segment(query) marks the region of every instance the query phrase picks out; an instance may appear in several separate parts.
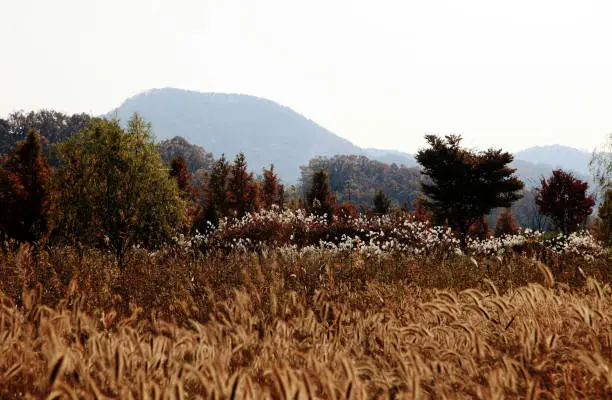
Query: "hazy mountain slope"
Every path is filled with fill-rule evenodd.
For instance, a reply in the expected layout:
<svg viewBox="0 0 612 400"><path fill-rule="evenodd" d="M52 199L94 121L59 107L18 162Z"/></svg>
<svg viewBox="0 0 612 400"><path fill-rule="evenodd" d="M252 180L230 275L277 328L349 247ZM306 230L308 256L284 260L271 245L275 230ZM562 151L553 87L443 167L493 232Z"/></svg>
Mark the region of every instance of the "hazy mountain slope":
<svg viewBox="0 0 612 400"><path fill-rule="evenodd" d="M589 152L584 151L571 147L555 144L557 145L538 146L525 149L515 153L515 158L535 164L543 164L556 168L560 167L567 170L571 170L582 175L589 175L588 165L591 155Z"/></svg>
<svg viewBox="0 0 612 400"><path fill-rule="evenodd" d="M169 88L146 91L126 100L116 109L106 115L115 116L126 122L135 111L152 123L158 141L181 135L191 143L203 147L217 158L223 153L231 160L240 150L246 154L249 167L258 174L264 166L274 163L281 178L288 183L297 183L300 173L299 166L308 164L311 159L317 156L351 155L364 155L371 159L390 164L417 166L412 154L399 151L369 148L363 149L340 137L287 107L268 100L246 95L196 92ZM549 176L553 168L560 167L573 171L582 179L587 178L590 153L562 145L552 145L525 149L515 153L514 167L528 186L538 185L540 176Z"/></svg>
<svg viewBox="0 0 612 400"><path fill-rule="evenodd" d="M224 153L230 160L240 151L246 154L249 167L259 173L262 167L274 163L281 178L288 182L297 182L299 171L298 166L306 164L314 156L342 154L360 154L362 150L347 140L343 139L292 110L271 101L251 96L234 94L204 93L167 88L151 90L128 99L121 106L107 114L127 121L134 112L138 112L141 116L152 123L154 132L158 140L179 136L186 138L191 143L202 146L217 157Z"/></svg>

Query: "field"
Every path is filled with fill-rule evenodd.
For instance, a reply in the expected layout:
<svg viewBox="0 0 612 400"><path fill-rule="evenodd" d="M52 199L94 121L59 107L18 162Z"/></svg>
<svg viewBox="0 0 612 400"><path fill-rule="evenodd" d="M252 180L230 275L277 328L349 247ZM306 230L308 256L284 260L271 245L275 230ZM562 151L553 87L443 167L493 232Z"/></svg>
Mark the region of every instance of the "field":
<svg viewBox="0 0 612 400"><path fill-rule="evenodd" d="M352 219L328 228L322 220L289 212L263 212L219 227L194 238L176 238L175 243L154 252L134 247L120 262L107 250L68 246L9 246L0 257L0 398L132 398L136 399L225 398L487 398L610 398L612 394L612 289L609 284L610 254L586 234L550 238L531 231L499 239L474 240L462 249L448 231L398 217Z"/></svg>

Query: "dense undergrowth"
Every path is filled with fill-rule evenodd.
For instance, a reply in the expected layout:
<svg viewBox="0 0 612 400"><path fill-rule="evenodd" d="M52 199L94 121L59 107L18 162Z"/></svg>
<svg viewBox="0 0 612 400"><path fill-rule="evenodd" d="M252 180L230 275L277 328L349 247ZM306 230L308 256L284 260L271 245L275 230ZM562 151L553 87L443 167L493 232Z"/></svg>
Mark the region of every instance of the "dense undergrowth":
<svg viewBox="0 0 612 400"><path fill-rule="evenodd" d="M3 249L0 259L0 398L46 397L77 398L441 398L559 398L606 398L612 396L612 292L609 281L611 255L587 234L543 238L536 232L469 242L463 249L448 230L397 217L353 218L332 225L300 213L267 211L236 221L223 221L219 227L193 238L176 238L176 244L153 251L134 247L119 262L109 250L74 246L14 245Z"/></svg>

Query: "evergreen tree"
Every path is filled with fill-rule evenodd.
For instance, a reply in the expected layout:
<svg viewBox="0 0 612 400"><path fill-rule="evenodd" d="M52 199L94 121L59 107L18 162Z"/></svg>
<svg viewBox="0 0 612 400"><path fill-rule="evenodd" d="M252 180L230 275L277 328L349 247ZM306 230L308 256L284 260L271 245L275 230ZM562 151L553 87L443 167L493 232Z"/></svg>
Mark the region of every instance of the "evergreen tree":
<svg viewBox="0 0 612 400"><path fill-rule="evenodd" d="M230 168L223 153L220 158L214 162L209 179L204 191L205 197L203 207L204 211L202 216L195 227L199 232L205 232L208 223L217 226L220 218L228 215L229 206L227 196L229 172Z"/></svg>
<svg viewBox="0 0 612 400"><path fill-rule="evenodd" d="M283 198L284 190L283 185L279 183L277 174L274 171L274 165L271 165L270 169L265 169L264 167L263 173L262 192L261 194L263 206L268 209L275 205L282 209L283 205L282 203L284 199Z"/></svg>
<svg viewBox="0 0 612 400"><path fill-rule="evenodd" d="M373 200L374 208L374 212L380 214L386 214L390 212L391 206L391 201L384 191L379 189L376 193Z"/></svg>
<svg viewBox="0 0 612 400"><path fill-rule="evenodd" d="M34 130L29 130L25 142L18 142L15 152L7 157L0 169L0 239L3 235L21 241L34 242L44 237L49 232L51 207L50 196L51 189L48 165L42 150L39 134Z"/></svg>
<svg viewBox="0 0 612 400"><path fill-rule="evenodd" d="M259 188L252 174L247 172L247 166L246 159L243 153L239 153L236 157L230 171L227 194L231 215L235 216L239 218L250 212L256 211L258 207Z"/></svg>
<svg viewBox="0 0 612 400"><path fill-rule="evenodd" d="M328 221L331 222L333 218L333 214L335 207L335 200L330 191L328 176L326 171L321 170L316 172L312 175L312 182L306 198L307 204L307 210L312 213L321 216L325 215Z"/></svg>
<svg viewBox="0 0 612 400"><path fill-rule="evenodd" d="M524 184L512 174L516 171L507 166L514 159L510 153L492 149L478 153L466 150L460 146L461 136L449 135L443 139L434 135L426 135L426 139L430 147L419 151L415 158L422 167L422 172L427 178L422 184L423 191L427 197L427 206L432 211L435 223L439 225L446 224L459 233L463 243L471 225L496 207L510 207L513 202L520 198L519 192Z"/></svg>
<svg viewBox="0 0 612 400"><path fill-rule="evenodd" d="M557 228L566 235L576 231L580 226L592 212L595 201L594 197L587 195L588 184L574 177L573 175L562 170L554 170L552 176L547 179L542 179L536 200L538 206L541 213L552 218Z"/></svg>
<svg viewBox="0 0 612 400"><path fill-rule="evenodd" d="M154 143L150 125L134 114L125 132L120 126L118 121L94 120L83 130L59 146L61 166L57 170L57 185L59 190L57 219L59 237L86 244L110 246L120 261L129 247L138 243L148 247L155 247L167 242L177 233L183 231L187 222L185 201L180 198L177 185L167 173Z"/></svg>

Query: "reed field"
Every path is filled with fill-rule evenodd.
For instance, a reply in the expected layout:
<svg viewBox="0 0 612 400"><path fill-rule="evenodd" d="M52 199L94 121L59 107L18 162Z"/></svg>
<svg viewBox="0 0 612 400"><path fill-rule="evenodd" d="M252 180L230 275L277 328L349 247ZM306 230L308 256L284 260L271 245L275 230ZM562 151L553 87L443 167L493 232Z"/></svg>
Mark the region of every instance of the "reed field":
<svg viewBox="0 0 612 400"><path fill-rule="evenodd" d="M235 221L222 221L219 227L190 238L178 237L172 243L155 251L134 247L120 260L103 248L47 244L25 245L6 243L0 255L0 399L44 398L71 399L208 399L261 398L265 399L510 398L612 398L612 298L610 253L585 232L566 236L548 236L528 231L512 236L471 240L463 247L446 229L395 216L350 219L332 226L299 212L264 211Z"/></svg>

